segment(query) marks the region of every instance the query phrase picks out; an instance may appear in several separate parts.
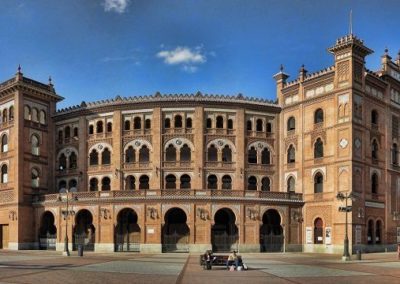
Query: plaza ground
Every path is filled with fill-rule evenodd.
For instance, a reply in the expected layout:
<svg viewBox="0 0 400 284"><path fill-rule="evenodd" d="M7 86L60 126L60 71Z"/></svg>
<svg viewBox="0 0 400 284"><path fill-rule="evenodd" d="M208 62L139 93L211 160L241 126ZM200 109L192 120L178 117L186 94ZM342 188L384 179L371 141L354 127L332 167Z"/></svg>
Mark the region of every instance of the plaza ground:
<svg viewBox="0 0 400 284"><path fill-rule="evenodd" d="M381 284L390 283L400 283L400 263L396 253L386 253L364 254L362 261L356 261L354 255L351 262L341 262L341 255L329 255L297 253L243 254L243 259L250 269L246 271L228 271L223 267L215 267L211 270L204 270L199 264L199 255L191 254L155 254L151 255L128 253L102 254L94 253L87 253L82 257L78 257L74 251L70 257L63 257L60 252L42 251L1 251L0 256L0 283L114 283L188 283L192 284L201 283L322 283L362 283L373 282Z"/></svg>

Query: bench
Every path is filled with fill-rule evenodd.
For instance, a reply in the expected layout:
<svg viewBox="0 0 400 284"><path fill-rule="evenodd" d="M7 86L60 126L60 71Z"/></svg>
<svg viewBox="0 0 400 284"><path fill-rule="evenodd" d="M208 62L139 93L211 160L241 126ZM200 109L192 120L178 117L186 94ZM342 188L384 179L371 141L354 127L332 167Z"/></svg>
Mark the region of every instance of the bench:
<svg viewBox="0 0 400 284"><path fill-rule="evenodd" d="M213 258L212 265L213 266L225 266L227 265L228 255L212 255L212 260ZM203 254L201 255L200 256L200 265L204 267L206 267L206 256L207 255ZM239 262L238 261L240 267L241 265L242 267L243 263L241 256L238 256Z"/></svg>

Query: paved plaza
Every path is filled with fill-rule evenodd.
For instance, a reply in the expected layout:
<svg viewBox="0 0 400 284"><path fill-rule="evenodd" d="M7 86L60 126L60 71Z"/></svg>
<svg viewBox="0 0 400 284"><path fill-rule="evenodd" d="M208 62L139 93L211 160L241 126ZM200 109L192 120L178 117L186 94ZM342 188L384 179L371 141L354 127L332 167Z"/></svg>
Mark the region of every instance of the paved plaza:
<svg viewBox="0 0 400 284"><path fill-rule="evenodd" d="M0 283L144 283L191 283L249 283L344 283L400 283L400 264L395 253L364 254L362 262L354 260L344 263L339 255L301 254L297 253L275 254L243 254L243 259L250 269L246 271L228 271L222 267L215 267L211 270L204 270L199 264L199 256L186 254L157 254L149 255L129 253L107 254L87 253L82 257L77 257L75 251L70 258L62 256L60 252L36 251L24 251L20 252L4 251L0 253Z"/></svg>

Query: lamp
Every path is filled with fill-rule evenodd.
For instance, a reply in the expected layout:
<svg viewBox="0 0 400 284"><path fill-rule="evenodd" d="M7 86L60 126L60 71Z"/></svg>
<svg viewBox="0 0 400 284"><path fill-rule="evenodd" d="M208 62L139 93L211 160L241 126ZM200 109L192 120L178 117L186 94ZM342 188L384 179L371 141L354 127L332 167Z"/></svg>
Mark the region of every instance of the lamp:
<svg viewBox="0 0 400 284"><path fill-rule="evenodd" d="M348 206L348 201L346 200L350 199L355 202L355 197L352 192L348 193L339 192L336 197L337 199L341 201L345 200L345 206L340 206L339 208L339 212L345 212L345 229L344 246L344 250L342 258L342 260L346 261L350 260L349 248L348 229L348 212L352 211L352 206Z"/></svg>

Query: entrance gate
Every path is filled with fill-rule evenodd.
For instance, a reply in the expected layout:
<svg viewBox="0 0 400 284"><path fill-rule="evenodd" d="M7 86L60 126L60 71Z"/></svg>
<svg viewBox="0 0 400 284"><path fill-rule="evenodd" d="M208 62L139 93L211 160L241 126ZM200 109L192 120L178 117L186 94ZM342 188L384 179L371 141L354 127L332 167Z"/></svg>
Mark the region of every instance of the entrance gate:
<svg viewBox="0 0 400 284"><path fill-rule="evenodd" d="M187 219L185 212L181 209L177 208L172 208L166 213L165 218L165 223L163 227L162 244L162 252L189 252L189 242L190 232L189 228L186 223Z"/></svg>
<svg viewBox="0 0 400 284"><path fill-rule="evenodd" d="M0 225L0 249L7 249L9 244L9 229L8 224L6 225Z"/></svg>
<svg viewBox="0 0 400 284"><path fill-rule="evenodd" d="M263 216L263 224L260 229L260 252L283 252L283 247L284 241L283 230L281 224L281 218L278 212L274 209L270 209L265 212Z"/></svg>
<svg viewBox="0 0 400 284"><path fill-rule="evenodd" d="M130 209L131 208L126 208L121 211L118 215L118 223L116 228L115 239L115 251L122 252L122 251L139 252L140 250L140 228L137 223L138 217L134 210Z"/></svg>
<svg viewBox="0 0 400 284"><path fill-rule="evenodd" d="M92 223L93 219L92 214L87 210L83 209L77 213L76 218L74 230L73 241L73 250L77 250L78 246L82 245L85 250L90 251L94 251L95 237L95 228Z"/></svg>
<svg viewBox="0 0 400 284"><path fill-rule="evenodd" d="M51 212L47 211L42 215L40 230L39 228L39 249L44 250L55 250L56 248L56 244L57 230L55 225L54 224L54 220L55 222L54 216Z"/></svg>
<svg viewBox="0 0 400 284"><path fill-rule="evenodd" d="M212 251L217 252L228 252L234 250L238 250L238 240L239 238L237 226L235 224L236 219L234 214L231 209L224 208L217 211L214 217L215 224L213 226L211 232Z"/></svg>

